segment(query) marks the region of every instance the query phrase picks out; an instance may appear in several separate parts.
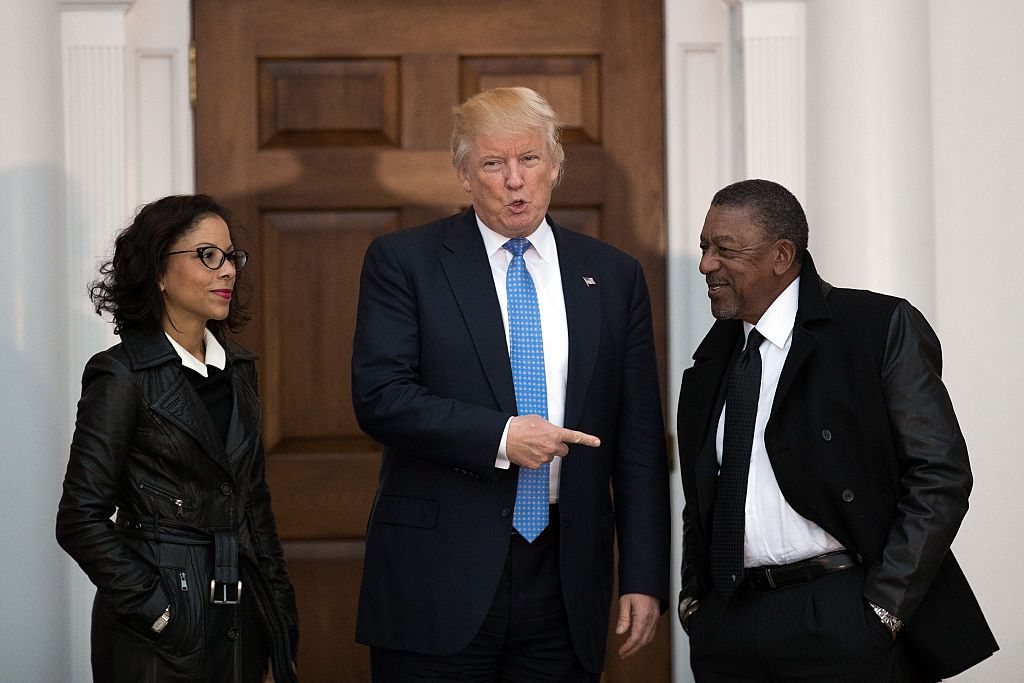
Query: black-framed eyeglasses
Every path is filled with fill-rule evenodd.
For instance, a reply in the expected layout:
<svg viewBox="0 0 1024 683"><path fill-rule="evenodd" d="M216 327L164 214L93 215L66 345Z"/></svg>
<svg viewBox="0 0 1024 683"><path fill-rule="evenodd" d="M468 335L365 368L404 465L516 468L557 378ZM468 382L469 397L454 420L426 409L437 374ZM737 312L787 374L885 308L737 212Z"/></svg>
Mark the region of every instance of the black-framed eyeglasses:
<svg viewBox="0 0 1024 683"><path fill-rule="evenodd" d="M230 252L226 252L218 247L214 246L202 246L197 248L188 250L168 252L167 255L184 254L196 254L204 266L212 270L217 270L221 268L226 260L230 260L236 271L240 271L247 265L249 257L248 253L243 250L237 249Z"/></svg>

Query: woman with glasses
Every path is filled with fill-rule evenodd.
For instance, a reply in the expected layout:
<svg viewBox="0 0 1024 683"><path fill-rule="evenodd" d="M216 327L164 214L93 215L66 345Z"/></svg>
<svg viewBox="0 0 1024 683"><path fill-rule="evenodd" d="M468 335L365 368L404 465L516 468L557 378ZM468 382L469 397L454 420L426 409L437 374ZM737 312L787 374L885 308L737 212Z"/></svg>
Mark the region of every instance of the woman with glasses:
<svg viewBox="0 0 1024 683"><path fill-rule="evenodd" d="M225 335L239 330L249 317L238 299L239 276L249 257L233 240L229 213L208 195L166 197L144 207L116 240L113 259L104 265L89 292L98 314L110 313L120 343L94 356L87 364L56 529L57 541L80 565L97 587L92 616L92 667L95 681L261 681L269 666L277 683L295 680L294 663L297 634L295 595L287 573L266 481L254 356Z"/></svg>

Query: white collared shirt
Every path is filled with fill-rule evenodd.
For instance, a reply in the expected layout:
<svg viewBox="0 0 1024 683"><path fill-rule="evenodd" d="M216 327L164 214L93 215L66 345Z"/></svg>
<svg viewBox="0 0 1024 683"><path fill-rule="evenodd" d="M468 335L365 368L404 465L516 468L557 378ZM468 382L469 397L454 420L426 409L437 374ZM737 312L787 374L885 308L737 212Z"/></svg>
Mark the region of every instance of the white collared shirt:
<svg viewBox="0 0 1024 683"><path fill-rule="evenodd" d="M558 426L564 426L564 417L568 361L568 329L556 243L550 226L545 219L528 238L533 247L524 253L525 262L536 289L541 319L547 394L548 421ZM507 347L510 343L506 282L506 274L513 255L502 246L510 239L490 229L477 217L477 221L488 257L501 311ZM561 459L556 456L549 466L549 500L552 504L558 501ZM506 454L508 427L506 423L494 466L507 470L511 466Z"/></svg>
<svg viewBox="0 0 1024 683"><path fill-rule="evenodd" d="M765 338L760 347L762 362L762 375L749 472L745 505L744 550L744 567L787 564L843 548L842 544L816 524L800 515L787 502L779 487L767 453L764 438L766 424L770 415L783 366L790 350L799 300L799 276L770 306L755 326L744 321L743 330L745 336L755 327ZM724 411L719 420L716 437L716 448L719 465L722 461L724 434Z"/></svg>
<svg viewBox="0 0 1024 683"><path fill-rule="evenodd" d="M207 364L222 370L226 367L226 355L222 346L209 329L204 328L205 359L207 363L204 363L194 356L165 332L167 338L181 359L184 366L197 372L204 377L208 377Z"/></svg>

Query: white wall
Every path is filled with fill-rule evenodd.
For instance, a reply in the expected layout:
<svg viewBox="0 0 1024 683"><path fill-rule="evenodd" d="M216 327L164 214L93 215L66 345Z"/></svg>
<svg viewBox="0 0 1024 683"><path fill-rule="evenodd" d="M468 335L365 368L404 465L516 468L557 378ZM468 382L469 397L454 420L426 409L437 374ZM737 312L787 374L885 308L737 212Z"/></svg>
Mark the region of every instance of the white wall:
<svg viewBox="0 0 1024 683"><path fill-rule="evenodd" d="M1024 4L1016 0L931 0L930 7L932 114L935 189L936 312L933 322L943 342L946 380L970 448L975 483L971 507L954 547L1003 650L956 680L1009 682L1024 680L1024 596L1019 571L1024 565L1024 534L1021 530L1020 491L1024 478L1024 444L1019 431L1024 419L1024 248Z"/></svg>
<svg viewBox="0 0 1024 683"><path fill-rule="evenodd" d="M65 618L65 587L62 555L54 540L54 521L67 445L64 438L64 400L70 389L65 382L64 330L63 165L59 15L55 4L46 2L0 2L0 93L5 94L0 110L0 373L0 538L4 539L0 569L0 681L66 681L67 665L61 654L69 636Z"/></svg>

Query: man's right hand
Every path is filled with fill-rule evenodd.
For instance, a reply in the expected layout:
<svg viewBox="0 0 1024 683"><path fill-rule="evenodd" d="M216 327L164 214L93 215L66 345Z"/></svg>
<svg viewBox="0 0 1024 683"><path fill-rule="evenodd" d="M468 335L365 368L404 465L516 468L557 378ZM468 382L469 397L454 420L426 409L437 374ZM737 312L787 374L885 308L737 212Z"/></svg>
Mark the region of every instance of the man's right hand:
<svg viewBox="0 0 1024 683"><path fill-rule="evenodd" d="M512 417L509 425L506 446L506 454L510 462L529 469L537 469L545 463L551 462L556 457L563 457L568 454L569 445L582 445L590 447L600 447L600 438L582 432L559 427L536 415Z"/></svg>

